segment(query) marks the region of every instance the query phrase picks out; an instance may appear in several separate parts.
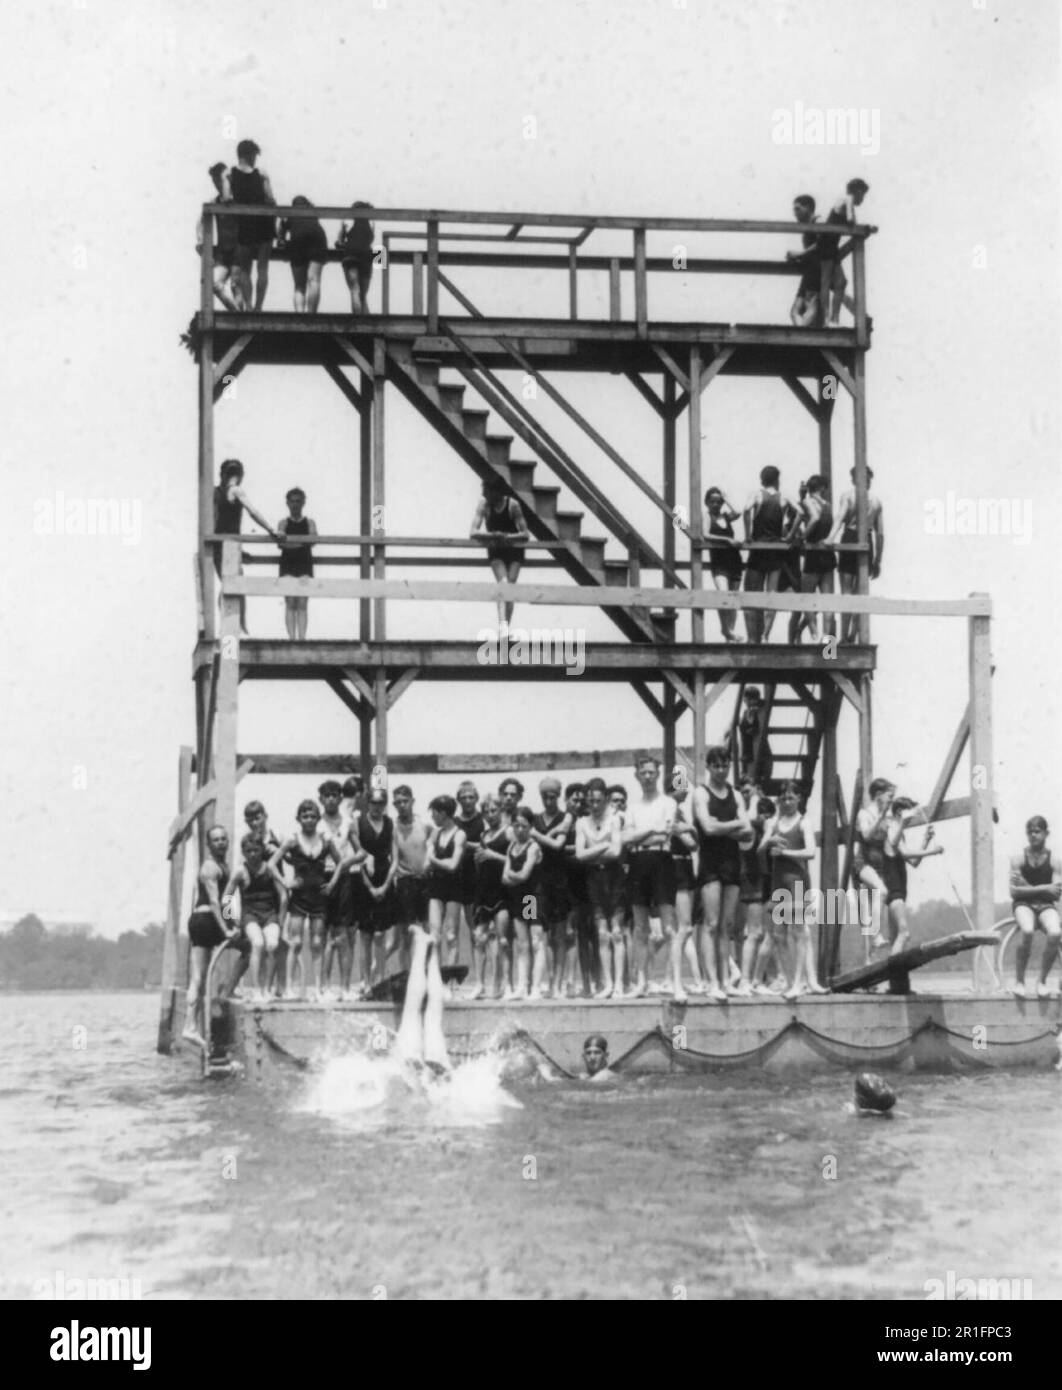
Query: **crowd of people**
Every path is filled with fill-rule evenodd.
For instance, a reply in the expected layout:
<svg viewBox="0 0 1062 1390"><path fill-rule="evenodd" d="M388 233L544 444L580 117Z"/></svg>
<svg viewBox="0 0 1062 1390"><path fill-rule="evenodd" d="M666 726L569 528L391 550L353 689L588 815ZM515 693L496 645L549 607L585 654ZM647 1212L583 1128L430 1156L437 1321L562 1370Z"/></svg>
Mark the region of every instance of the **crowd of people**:
<svg viewBox="0 0 1062 1390"><path fill-rule="evenodd" d="M213 250L213 292L224 308L237 312L262 310L268 288L270 259L276 245L286 252L293 278L293 305L296 313L317 313L324 267L330 258L326 233L318 218L309 215L279 219L267 210L278 206L268 174L257 163L262 150L253 140L245 139L236 146L236 164L216 163L208 169L216 202L258 206L266 210L261 215L217 215ZM359 316L369 313L368 298L375 258L373 222L364 214L342 224L335 243L351 300L351 312ZM310 210L314 205L304 194L293 196L291 206ZM373 205L360 199L351 204L352 212L364 213ZM201 221L197 230L197 250L202 251L206 232Z"/></svg>
<svg viewBox="0 0 1062 1390"><path fill-rule="evenodd" d="M440 969L467 998L513 1002L575 997L609 1000L665 993L681 1004L694 995L722 1004L730 997L826 993L816 967L817 896L809 891L816 843L797 782L785 782L775 801L763 795L752 767L731 783L731 751L720 745L707 751L707 777L692 787L678 768L662 791L660 761L647 754L635 766L636 792L598 777L566 785L549 775L539 782L540 810L531 809L521 780L510 775L484 796L470 780L431 800L422 819L409 785L365 787L361 777L326 781L297 807L294 830L280 838L259 801L247 804L238 864L231 863L228 833L219 825L210 830L190 922L189 1037L197 1037L206 972L213 950L225 944L240 950L240 975L251 998L363 998L390 975L407 968L417 931L437 947ZM919 806L886 779L875 779L856 822L854 876L871 906L863 927L878 951L896 954L908 946L907 871L940 850ZM1011 865L1016 917L1021 929L1015 992L1021 994L1034 929L1048 934L1039 989L1044 994L1058 947L1062 862L1046 849L1047 824L1033 817L1026 851ZM925 827L915 846L904 838L920 823Z"/></svg>

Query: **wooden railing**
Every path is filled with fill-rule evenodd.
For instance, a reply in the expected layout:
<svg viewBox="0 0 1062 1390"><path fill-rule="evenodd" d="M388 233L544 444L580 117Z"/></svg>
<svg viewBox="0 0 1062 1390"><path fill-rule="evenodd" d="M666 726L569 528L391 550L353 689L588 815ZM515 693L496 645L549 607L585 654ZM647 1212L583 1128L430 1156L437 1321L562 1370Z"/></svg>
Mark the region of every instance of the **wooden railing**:
<svg viewBox="0 0 1062 1390"><path fill-rule="evenodd" d="M377 226L394 223L381 232L378 260L381 269L383 314L391 312L391 266L408 264L412 271L411 301L413 314L426 317L428 334L438 333L441 265L504 269L555 270L568 276L569 318L578 319L579 272L608 273L610 320L622 320L621 275L633 274L633 318L640 336L647 335L649 316L649 275L655 273L723 274L782 276L801 275L805 267L785 260L693 257L684 243L669 256L648 256L647 233L694 235L732 234L800 236L811 231L848 239L841 256L852 255L854 268L852 310L860 343L867 341L864 241L878 229L866 224L849 225L742 219L597 216L577 214L471 211L431 209L275 206L208 203L203 206L203 244L200 305L205 327L213 320L213 229L215 217L270 216L287 220L314 218L323 221L371 221ZM630 254L588 254L581 250L595 233L630 233ZM565 228L565 235L526 235L528 229ZM399 240L423 243L423 249L400 249L394 244ZM328 261L341 260L346 253L333 247L324 254ZM466 243L493 244L502 250L469 250ZM273 250L272 259L287 260L287 250L280 245ZM525 250L556 245L561 251Z"/></svg>

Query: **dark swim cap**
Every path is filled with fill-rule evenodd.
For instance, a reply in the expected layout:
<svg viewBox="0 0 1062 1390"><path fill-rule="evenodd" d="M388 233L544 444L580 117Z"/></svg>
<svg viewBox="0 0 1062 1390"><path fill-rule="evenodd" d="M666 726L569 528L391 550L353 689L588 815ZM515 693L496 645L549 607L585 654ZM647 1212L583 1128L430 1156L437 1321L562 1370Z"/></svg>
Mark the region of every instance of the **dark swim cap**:
<svg viewBox="0 0 1062 1390"><path fill-rule="evenodd" d="M895 1092L881 1076L871 1073L862 1073L855 1079L855 1094L856 1104L859 1109L886 1112L892 1109L897 1099Z"/></svg>

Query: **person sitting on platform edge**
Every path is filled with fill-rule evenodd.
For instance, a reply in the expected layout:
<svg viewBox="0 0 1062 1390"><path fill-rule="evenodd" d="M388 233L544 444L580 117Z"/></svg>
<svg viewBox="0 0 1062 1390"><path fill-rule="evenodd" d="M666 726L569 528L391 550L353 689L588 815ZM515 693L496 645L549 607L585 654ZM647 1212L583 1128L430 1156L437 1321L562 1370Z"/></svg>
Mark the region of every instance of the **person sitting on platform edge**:
<svg viewBox="0 0 1062 1390"><path fill-rule="evenodd" d="M281 548L279 575L283 578L313 578L312 543L288 544L289 537L317 536L318 532L313 520L302 515L307 495L297 486L286 493L289 514L278 523L277 532ZM289 640L305 640L307 634L308 614L308 598L285 596L285 625Z"/></svg>
<svg viewBox="0 0 1062 1390"><path fill-rule="evenodd" d="M214 490L214 531L215 535L240 537L242 522L242 514L245 509L267 534L279 540L278 534L253 505L243 490L244 466L240 460L229 458L220 465L219 483ZM240 627L243 634L247 634L245 598L241 595L238 600ZM221 578L221 544L214 546L214 563L217 576Z"/></svg>
<svg viewBox="0 0 1062 1390"><path fill-rule="evenodd" d="M881 502L870 489L874 473L867 467L867 536L869 547L869 579L876 580L880 575L884 545L883 514ZM840 498L831 543L855 544L859 541L856 491L854 486ZM859 569L859 554L853 551L841 551L838 562L841 594L856 594ZM859 641L859 614L842 614L840 638L842 645ZM853 467L850 476L854 484L857 471Z"/></svg>
<svg viewBox="0 0 1062 1390"><path fill-rule="evenodd" d="M760 487L750 498L743 513L747 540L777 546L791 541L798 528L801 514L797 504L780 490L780 471L769 464L760 471ZM787 555L780 549L759 550L753 543L746 566L744 588L746 592L778 592ZM775 617L774 611L748 608L745 615L749 643L768 642Z"/></svg>
<svg viewBox="0 0 1062 1390"><path fill-rule="evenodd" d="M517 583L524 555L523 547L530 535L522 507L514 497L507 496L503 485L494 478L483 482L482 497L477 508L470 531L470 539L487 541L487 555L494 578L499 583ZM514 603L498 601L498 628L512 620Z"/></svg>
<svg viewBox="0 0 1062 1390"><path fill-rule="evenodd" d="M1013 913L1020 936L1017 947L1013 993L1018 998L1027 998L1025 978L1035 930L1040 927L1046 935L1037 994L1041 998L1054 997L1046 981L1057 955L1062 934L1059 912L1059 901L1062 896L1062 859L1047 848L1048 824L1044 817L1036 815L1026 822L1027 847L1011 859L1010 880Z"/></svg>

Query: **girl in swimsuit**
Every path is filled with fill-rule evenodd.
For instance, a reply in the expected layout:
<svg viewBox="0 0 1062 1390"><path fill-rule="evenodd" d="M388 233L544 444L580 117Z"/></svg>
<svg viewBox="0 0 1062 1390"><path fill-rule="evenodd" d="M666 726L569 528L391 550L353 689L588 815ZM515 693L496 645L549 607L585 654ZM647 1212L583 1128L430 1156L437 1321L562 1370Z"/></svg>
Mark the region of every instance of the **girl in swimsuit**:
<svg viewBox="0 0 1062 1390"><path fill-rule="evenodd" d="M540 848L530 837L535 818L529 808L520 806L514 811L512 821L512 838L507 851L507 861L502 873L502 884L515 937L515 986L507 998L538 1000L542 998L546 972L545 940L538 900L538 881L542 852Z"/></svg>
<svg viewBox="0 0 1062 1390"><path fill-rule="evenodd" d="M244 864L232 874L226 889L227 900L239 889L241 905L240 927L249 944L249 972L253 999L260 1001L270 997L276 982L281 923L286 913L288 897L285 881L266 862L266 844L251 831L240 840ZM264 954L265 978L262 972Z"/></svg>
<svg viewBox="0 0 1062 1390"><path fill-rule="evenodd" d="M502 886L502 873L506 863L510 831L503 821L501 804L497 795L489 794L482 801L484 824L482 836L474 848L475 876L472 943L475 984L471 998L478 999L486 996L488 970L492 985L492 997L498 997L499 944L508 936L509 924L507 898Z"/></svg>
<svg viewBox="0 0 1062 1390"><path fill-rule="evenodd" d="M289 908L284 929L284 939L288 949L286 972L286 995L293 997L296 970L301 991L304 983L302 954L308 922L314 977L313 997L320 997L323 983L322 974L325 934L326 901L336 884L341 867L341 855L334 841L319 834L320 809L315 801L303 800L297 810L298 832L283 841L269 861L269 867L279 875L282 861L290 864L295 874L291 884ZM334 872L329 873L329 860L333 860Z"/></svg>
<svg viewBox="0 0 1062 1390"><path fill-rule="evenodd" d="M458 934L462 911L460 870L466 844L466 836L457 826L454 819L457 807L455 799L447 794L432 799L428 806L435 826L429 836L426 861L428 905L428 928L433 940L441 947L441 966L453 964L457 957Z"/></svg>
<svg viewBox="0 0 1062 1390"><path fill-rule="evenodd" d="M706 511L703 528L705 538L721 542L708 550L708 562L715 589L733 591L740 590L744 566L741 551L737 546L732 523L742 514L727 501L720 488L713 486L705 493L704 500ZM720 609L719 616L724 641L731 643L744 641L736 633L737 611Z"/></svg>
<svg viewBox="0 0 1062 1390"><path fill-rule="evenodd" d="M816 852L812 831L800 810L801 785L791 780L784 784L779 799L778 811L764 829L763 843L771 870L772 905L770 915L783 943L788 931L792 931L791 950L780 950L788 982L784 997L793 1001L803 992L827 993L817 980L809 917L805 916L806 891L809 886L808 867ZM799 911L793 910L799 902Z"/></svg>
<svg viewBox="0 0 1062 1390"><path fill-rule="evenodd" d="M1037 995L1042 998L1053 997L1047 979L1058 952L1062 933L1059 912L1059 901L1062 894L1062 860L1047 848L1048 826L1044 817L1034 816L1026 824L1027 846L1021 854L1012 858L1010 880L1014 916L1021 935L1018 943L1013 993L1020 998L1026 997L1025 975L1031 952L1034 932L1039 926L1046 934L1047 940L1044 949Z"/></svg>
<svg viewBox="0 0 1062 1390"><path fill-rule="evenodd" d="M277 534L251 502L243 490L244 466L238 459L227 459L221 465L218 485L214 488L214 531L215 535L239 537L242 525L242 515L245 510L266 533L277 538ZM239 597L239 609L241 632L247 634L245 597ZM221 577L222 548L219 544L214 546L214 565L217 576Z"/></svg>
<svg viewBox="0 0 1062 1390"><path fill-rule="evenodd" d="M286 543L289 537L317 536L317 529L313 520L302 515L306 498L302 488L293 488L285 494L290 514L278 523L277 532L281 547L279 577L308 578L313 576L312 544L298 544ZM308 619L308 598L285 596L285 624L289 640L306 640Z"/></svg>

